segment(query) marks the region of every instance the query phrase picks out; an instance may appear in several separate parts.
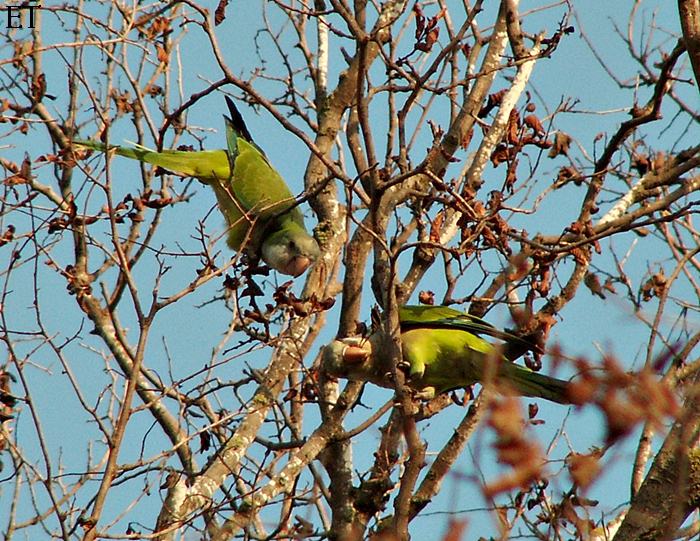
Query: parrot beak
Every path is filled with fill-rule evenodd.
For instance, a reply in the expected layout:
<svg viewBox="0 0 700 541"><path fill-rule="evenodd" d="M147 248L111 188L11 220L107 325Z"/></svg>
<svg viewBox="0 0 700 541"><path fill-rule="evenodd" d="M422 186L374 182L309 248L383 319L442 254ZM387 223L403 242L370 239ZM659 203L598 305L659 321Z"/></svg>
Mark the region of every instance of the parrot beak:
<svg viewBox="0 0 700 541"><path fill-rule="evenodd" d="M292 258L286 266L283 273L291 275L295 277L299 276L305 272L309 268L313 262L313 260L306 256L300 255Z"/></svg>
<svg viewBox="0 0 700 541"><path fill-rule="evenodd" d="M353 337L349 337L342 340L345 346L342 352L342 359L344 363L351 364L360 364L367 360L372 355L372 346L370 341L365 338Z"/></svg>
<svg viewBox="0 0 700 541"><path fill-rule="evenodd" d="M363 362L369 357L370 353L364 349L360 347L356 346L346 346L343 352L342 357L344 362L348 364L358 364Z"/></svg>
<svg viewBox="0 0 700 541"><path fill-rule="evenodd" d="M370 381L385 386L384 381L383 368L380 361L374 358L371 340L363 337L348 337L334 340L323 349L322 365L326 373L334 377L347 379L352 381L365 382Z"/></svg>
<svg viewBox="0 0 700 541"><path fill-rule="evenodd" d="M343 374L347 377L348 372L361 367L371 356L372 349L369 340L357 337L350 337L339 340L335 340L324 348L323 359L323 364L329 372L337 375L338 373Z"/></svg>

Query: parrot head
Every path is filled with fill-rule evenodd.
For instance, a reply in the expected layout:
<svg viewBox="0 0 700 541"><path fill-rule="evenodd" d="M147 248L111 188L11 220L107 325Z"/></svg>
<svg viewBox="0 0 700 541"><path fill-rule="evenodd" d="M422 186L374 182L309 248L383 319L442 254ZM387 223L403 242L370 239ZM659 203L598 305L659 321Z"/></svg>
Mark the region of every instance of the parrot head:
<svg viewBox="0 0 700 541"><path fill-rule="evenodd" d="M346 338L335 340L326 346L323 355L323 361L325 368L331 372L345 370L349 367L355 367L363 364L370 359L373 349L371 341L365 338L357 337L346 337Z"/></svg>
<svg viewBox="0 0 700 541"><path fill-rule="evenodd" d="M357 381L369 381L383 387L394 388L390 378L391 368L381 357L373 354L379 347L378 342L382 337L376 333L368 338L358 337L348 337L335 340L323 349L322 364L325 370L331 375Z"/></svg>
<svg viewBox="0 0 700 541"><path fill-rule="evenodd" d="M320 256L320 249L315 239L307 233L305 229L292 223L270 234L263 240L261 248L262 259L271 267L279 272L296 277L304 273Z"/></svg>

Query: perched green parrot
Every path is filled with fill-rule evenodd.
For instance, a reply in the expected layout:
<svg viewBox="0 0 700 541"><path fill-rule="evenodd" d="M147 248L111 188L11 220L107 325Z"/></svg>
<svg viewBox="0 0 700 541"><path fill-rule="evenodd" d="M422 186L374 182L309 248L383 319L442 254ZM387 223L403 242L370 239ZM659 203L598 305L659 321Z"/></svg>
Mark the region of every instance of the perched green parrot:
<svg viewBox="0 0 700 541"><path fill-rule="evenodd" d="M407 384L418 392L419 397L429 399L440 393L469 386L475 383L489 381L501 390L527 396L538 397L559 403L569 403L567 396L568 382L543 375L508 361L494 345L479 336L486 335L508 342L525 342L521 339L505 331L500 331L485 321L448 307L438 306L407 306L399 308L403 362L407 371ZM352 337L334 341L324 350L324 367L332 375L360 381L369 381L382 386L394 388L390 378L391 368L386 359L378 359L374 352L380 352L382 338L378 332L367 338Z"/></svg>
<svg viewBox="0 0 700 541"><path fill-rule="evenodd" d="M103 143L95 141L74 141L78 145L102 152L114 152L118 155L159 166L178 175L194 177L214 190L220 210L224 215L229 227L227 242L230 247L237 251L244 247L255 258L260 257L271 267L282 273L294 276L302 274L320 255L318 243L306 230L303 217L289 188L262 151L254 142L239 112L231 100L226 96L230 117L224 116L226 127L227 149L203 151L164 150L159 152L137 145L133 147L112 146L108 148Z"/></svg>

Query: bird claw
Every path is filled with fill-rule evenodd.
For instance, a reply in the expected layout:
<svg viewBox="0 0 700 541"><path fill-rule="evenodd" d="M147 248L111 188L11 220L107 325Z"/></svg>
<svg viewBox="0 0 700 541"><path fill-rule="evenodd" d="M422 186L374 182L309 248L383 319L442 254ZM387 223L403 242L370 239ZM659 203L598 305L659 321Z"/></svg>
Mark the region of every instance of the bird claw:
<svg viewBox="0 0 700 541"><path fill-rule="evenodd" d="M418 399L428 401L434 399L437 394L435 387L430 386L426 387L415 393L415 397Z"/></svg>

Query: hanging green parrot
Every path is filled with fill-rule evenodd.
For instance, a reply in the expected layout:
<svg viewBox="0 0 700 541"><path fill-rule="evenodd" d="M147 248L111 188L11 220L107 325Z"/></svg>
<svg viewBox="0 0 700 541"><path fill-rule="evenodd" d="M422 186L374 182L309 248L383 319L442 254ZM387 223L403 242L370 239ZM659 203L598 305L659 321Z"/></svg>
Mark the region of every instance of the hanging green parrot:
<svg viewBox="0 0 700 541"><path fill-rule="evenodd" d="M508 361L494 345L479 336L486 335L508 342L524 342L521 338L504 331L500 331L485 321L448 307L438 306L407 306L399 307L403 364L407 371L406 384L415 390L420 398L430 399L440 393L469 386L477 382L490 381L499 389L527 396L538 397L562 404L570 402L567 396L568 382L540 374ZM324 367L332 375L360 381L369 381L385 387L394 388L390 378L391 368L386 359L378 359L375 353L381 350L382 335L375 333L368 338L351 337L335 341L326 347L324 353Z"/></svg>
<svg viewBox="0 0 700 541"><path fill-rule="evenodd" d="M290 190L278 172L274 169L261 149L254 143L241 115L231 100L226 97L230 118L225 115L227 150L193 151L165 150L158 152L139 145L132 147L112 146L108 148L103 143L95 141L74 141L78 145L102 152L114 152L121 156L159 166L178 175L194 177L214 190L218 204L229 226L227 242L231 249L238 251L244 247L253 258L260 257L271 267L282 273L294 276L302 274L321 255L316 241L306 230L302 214Z"/></svg>

